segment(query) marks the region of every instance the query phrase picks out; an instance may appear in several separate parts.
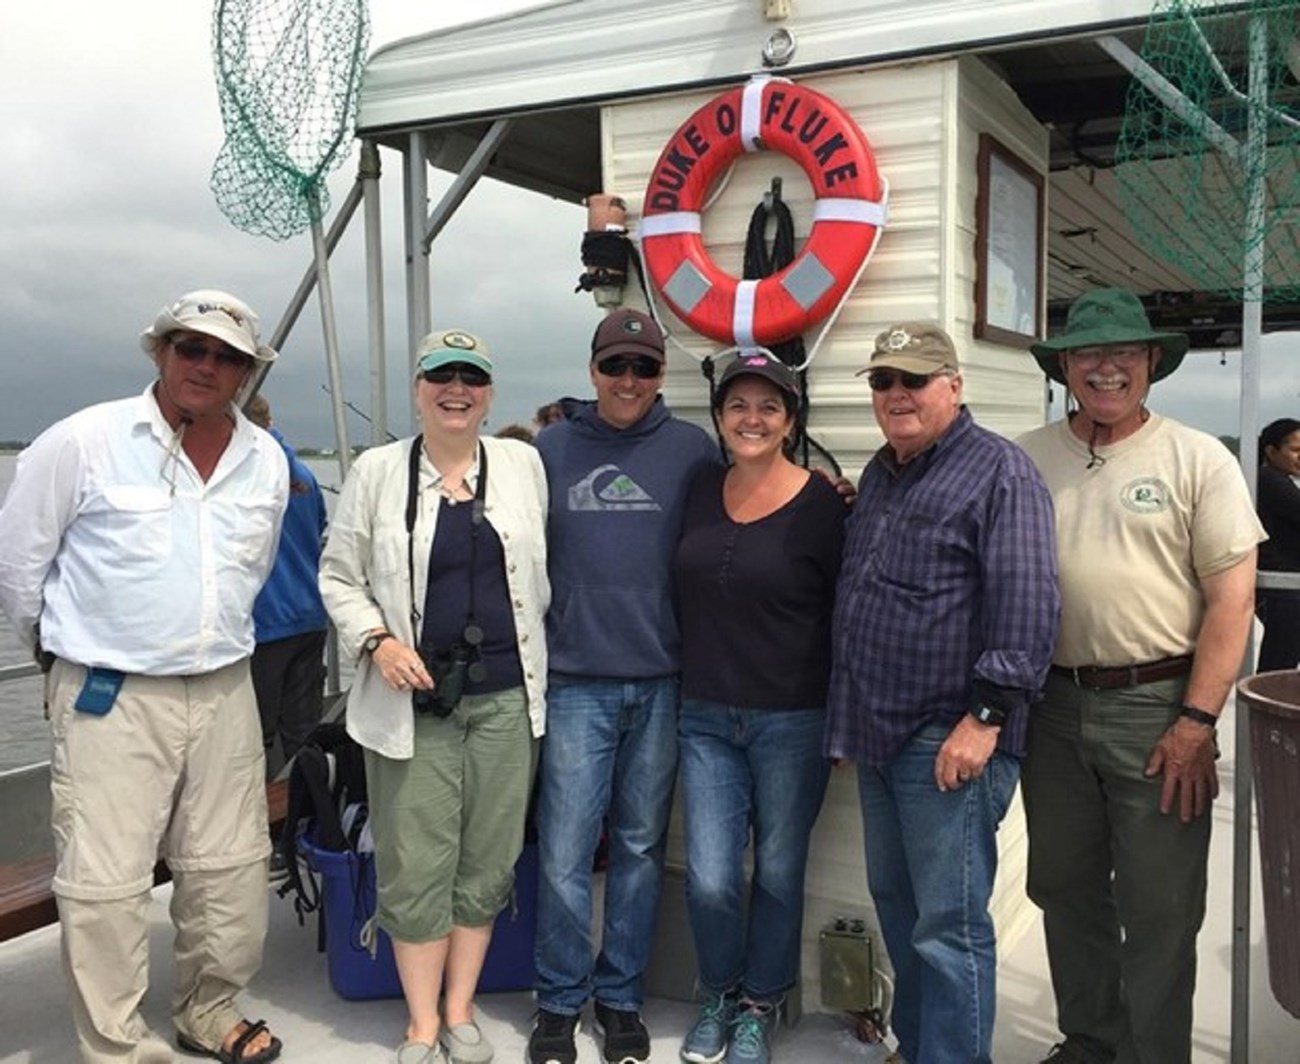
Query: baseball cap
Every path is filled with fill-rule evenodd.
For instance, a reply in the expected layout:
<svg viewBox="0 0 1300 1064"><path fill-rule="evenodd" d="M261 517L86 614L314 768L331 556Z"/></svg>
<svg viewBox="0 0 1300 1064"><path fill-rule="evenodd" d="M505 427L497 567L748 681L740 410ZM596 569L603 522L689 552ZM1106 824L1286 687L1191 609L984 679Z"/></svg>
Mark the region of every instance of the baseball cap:
<svg viewBox="0 0 1300 1064"><path fill-rule="evenodd" d="M910 321L894 325L877 335L872 356L867 366L855 374L860 376L873 370L885 368L920 374L930 374L943 370L960 371L956 350L951 337L935 323Z"/></svg>
<svg viewBox="0 0 1300 1064"><path fill-rule="evenodd" d="M624 308L609 314L600 324L593 335L591 360L595 361L614 355L624 354L633 356L644 355L660 362L665 362L664 340L662 332L654 320L640 311Z"/></svg>
<svg viewBox="0 0 1300 1064"><path fill-rule="evenodd" d="M474 366L491 375L493 370L491 354L485 343L475 335L459 329L445 329L430 333L421 341L416 354L416 374L452 363L463 363Z"/></svg>

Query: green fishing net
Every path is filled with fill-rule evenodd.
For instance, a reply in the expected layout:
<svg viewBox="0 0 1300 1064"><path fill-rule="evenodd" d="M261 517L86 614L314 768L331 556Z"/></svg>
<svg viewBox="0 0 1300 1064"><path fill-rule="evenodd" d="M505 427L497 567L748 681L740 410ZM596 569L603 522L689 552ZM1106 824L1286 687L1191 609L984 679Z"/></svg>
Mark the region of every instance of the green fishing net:
<svg viewBox="0 0 1300 1064"><path fill-rule="evenodd" d="M1300 5L1300 0L1255 0L1230 4L1169 0L1158 5L1147 29L1140 57L1187 98L1186 110L1132 79L1116 159L1116 177L1125 214L1139 242L1205 290L1255 301L1290 301L1300 298ZM1243 290L1243 262L1252 250L1263 257L1262 290ZM1255 94L1250 87L1251 34L1261 43ZM1265 207L1252 209L1250 191L1257 179L1265 182ZM1249 118L1257 118L1258 141L1248 145Z"/></svg>
<svg viewBox="0 0 1300 1064"><path fill-rule="evenodd" d="M325 178L346 158L353 135L360 81L369 40L369 19L365 0L216 0L213 24L213 54L226 140L214 164L210 184L220 208L240 230L282 241L320 220L330 205Z"/></svg>

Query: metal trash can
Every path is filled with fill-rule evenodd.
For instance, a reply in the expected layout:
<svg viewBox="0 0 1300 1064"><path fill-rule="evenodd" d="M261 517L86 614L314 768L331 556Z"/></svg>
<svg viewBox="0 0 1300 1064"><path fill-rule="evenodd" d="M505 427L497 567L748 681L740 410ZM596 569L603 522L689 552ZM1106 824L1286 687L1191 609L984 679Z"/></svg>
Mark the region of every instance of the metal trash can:
<svg viewBox="0 0 1300 1064"><path fill-rule="evenodd" d="M1241 680L1237 686L1239 701L1250 708L1251 743L1262 870L1262 887L1270 985L1277 1002L1292 1015L1300 1019L1300 670L1259 673Z"/></svg>

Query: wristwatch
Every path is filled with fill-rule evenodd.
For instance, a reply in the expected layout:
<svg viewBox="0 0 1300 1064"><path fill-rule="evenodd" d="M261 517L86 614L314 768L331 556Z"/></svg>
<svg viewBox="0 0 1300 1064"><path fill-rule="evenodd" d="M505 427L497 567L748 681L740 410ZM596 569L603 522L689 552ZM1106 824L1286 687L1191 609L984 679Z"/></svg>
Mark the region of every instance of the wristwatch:
<svg viewBox="0 0 1300 1064"><path fill-rule="evenodd" d="M385 631L381 631L368 636L362 644L362 651L367 656L372 656L379 646L387 639L394 638L391 632Z"/></svg>
<svg viewBox="0 0 1300 1064"><path fill-rule="evenodd" d="M1208 712L1193 706L1184 704L1180 708L1179 716L1186 718L1215 730L1217 729L1218 717Z"/></svg>
<svg viewBox="0 0 1300 1064"><path fill-rule="evenodd" d="M971 709L968 714L981 723L997 727L1004 726L1008 714L997 708L980 703L976 708Z"/></svg>

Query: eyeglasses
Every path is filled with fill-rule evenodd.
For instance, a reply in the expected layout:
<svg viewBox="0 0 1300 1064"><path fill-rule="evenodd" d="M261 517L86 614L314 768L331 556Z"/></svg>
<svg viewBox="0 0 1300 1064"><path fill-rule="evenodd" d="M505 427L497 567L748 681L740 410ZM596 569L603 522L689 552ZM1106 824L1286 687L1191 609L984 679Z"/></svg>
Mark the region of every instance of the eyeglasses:
<svg viewBox="0 0 1300 1064"><path fill-rule="evenodd" d="M1118 365L1130 367L1147 358L1149 354L1149 347L1145 344L1116 344L1085 347L1068 350L1066 354L1069 360L1074 364L1085 367L1093 367L1108 359Z"/></svg>
<svg viewBox="0 0 1300 1064"><path fill-rule="evenodd" d="M921 374L904 371L893 371L880 370L871 372L868 376L868 382L871 390L878 392L885 392L891 390L894 386L899 380L907 391L917 391L925 388L935 377L952 375L946 370L940 370L931 374Z"/></svg>
<svg viewBox="0 0 1300 1064"><path fill-rule="evenodd" d="M205 362L210 355L218 366L231 369L246 369L251 361L251 357L223 345L213 349L203 342L195 339L184 339L170 342L173 349L185 362L200 364Z"/></svg>
<svg viewBox="0 0 1300 1064"><path fill-rule="evenodd" d="M464 386L474 388L489 386L492 382L491 375L479 367L465 363L450 363L421 372L422 379L430 384L445 385L458 378Z"/></svg>
<svg viewBox="0 0 1300 1064"><path fill-rule="evenodd" d="M599 373L608 377L620 377L630 369L635 378L646 380L653 379L661 374L664 364L648 356L630 356L615 355L600 360L595 364Z"/></svg>

